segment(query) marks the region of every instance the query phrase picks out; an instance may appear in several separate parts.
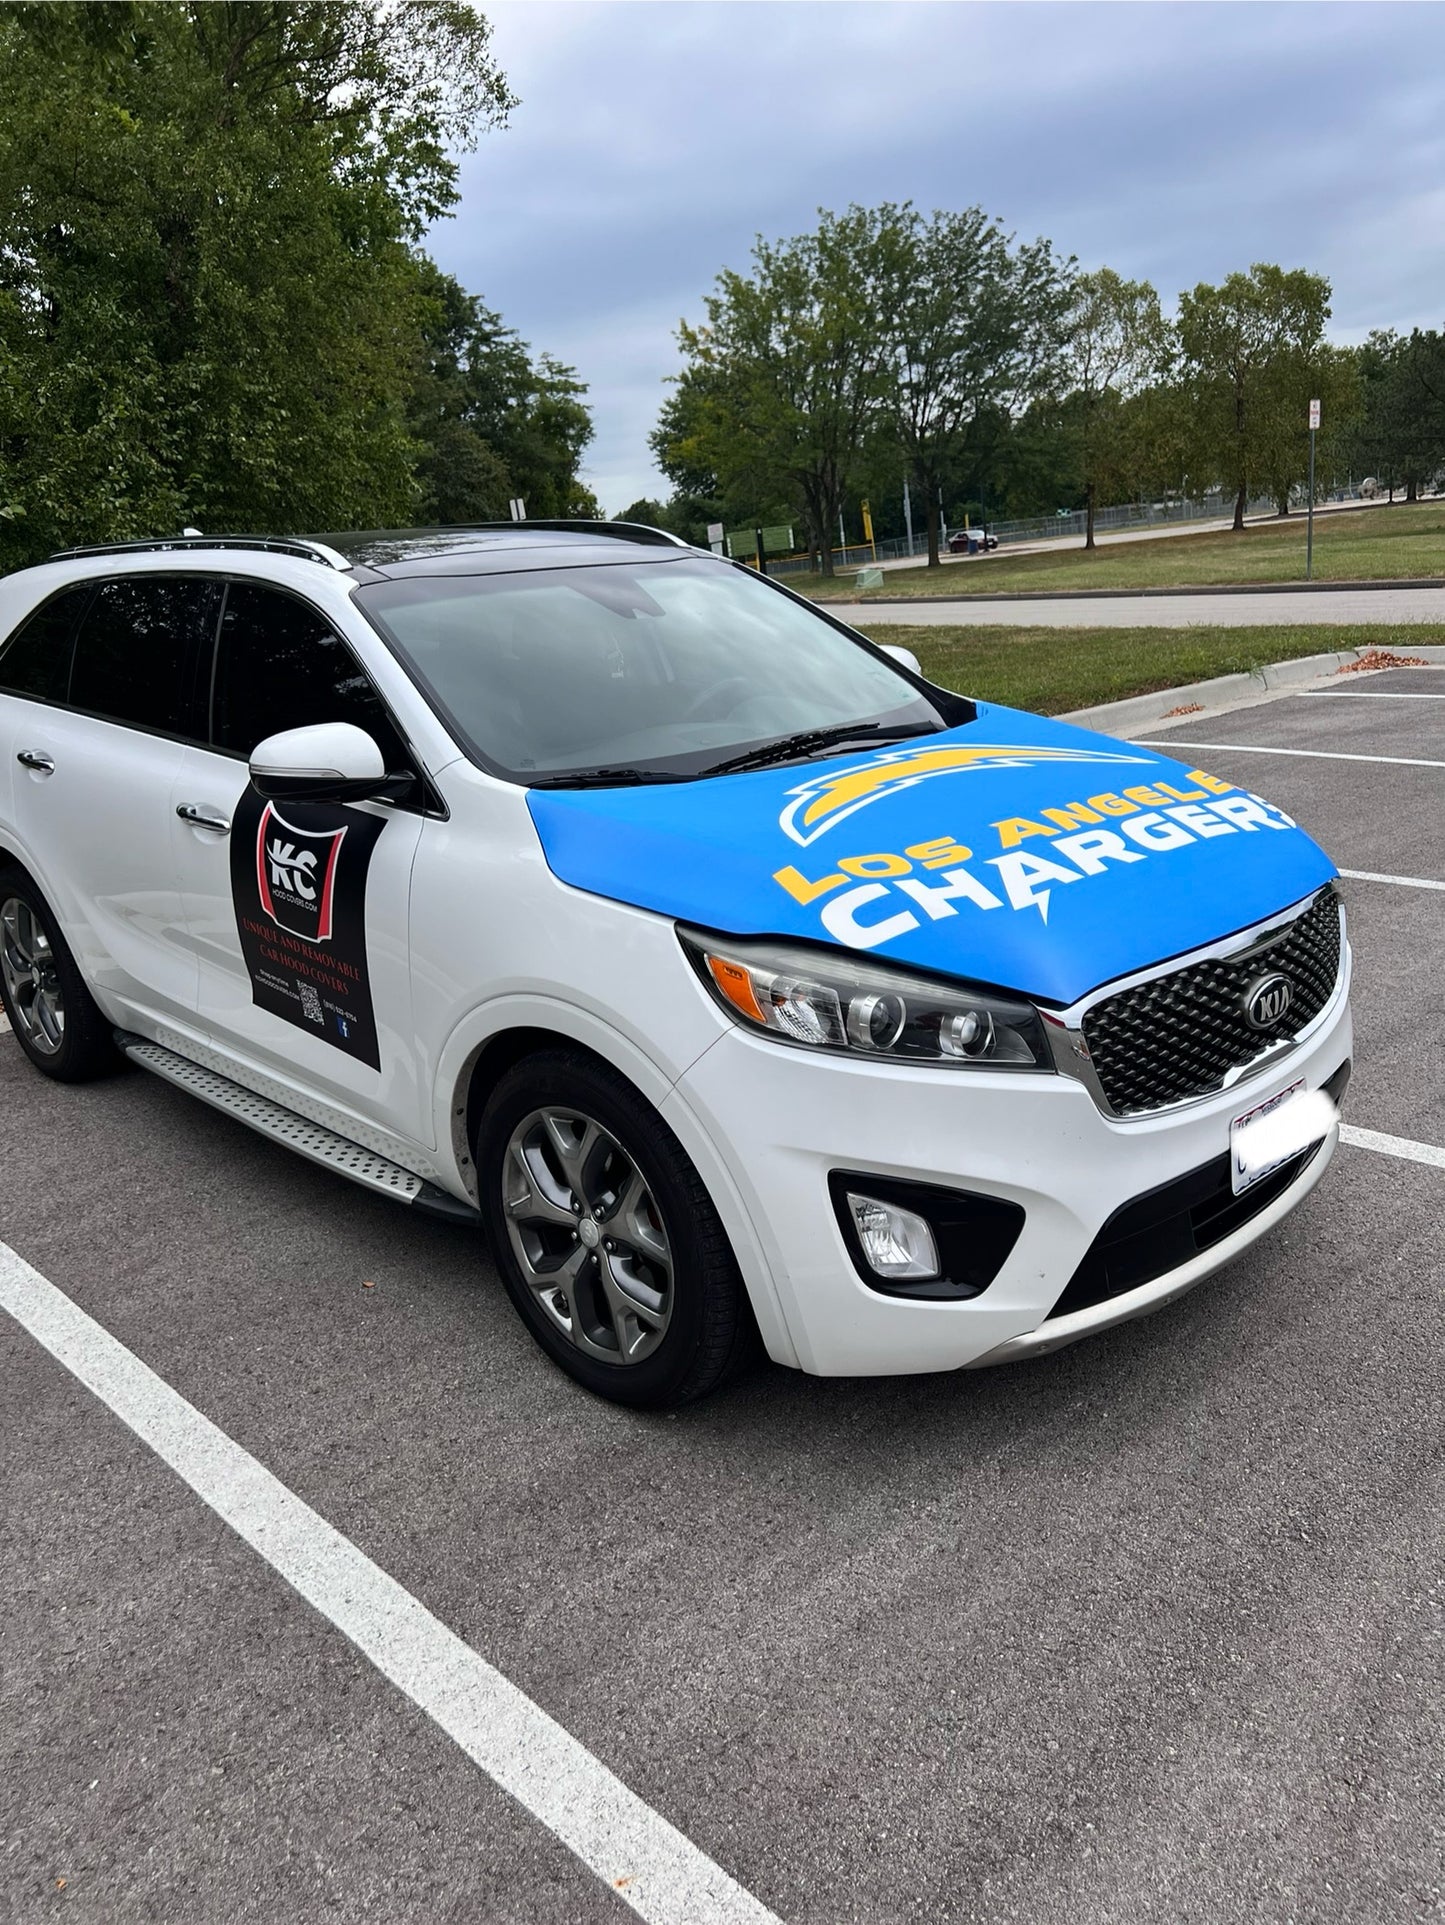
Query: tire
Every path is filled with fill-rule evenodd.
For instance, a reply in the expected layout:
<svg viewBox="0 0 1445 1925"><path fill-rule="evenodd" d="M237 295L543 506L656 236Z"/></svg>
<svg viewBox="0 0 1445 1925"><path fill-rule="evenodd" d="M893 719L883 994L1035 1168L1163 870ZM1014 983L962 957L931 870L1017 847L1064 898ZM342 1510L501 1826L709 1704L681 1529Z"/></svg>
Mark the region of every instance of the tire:
<svg viewBox="0 0 1445 1925"><path fill-rule="evenodd" d="M110 1025L93 1000L48 903L28 874L16 866L0 867L0 1002L16 1039L34 1067L58 1082L78 1083L114 1072L122 1062Z"/></svg>
<svg viewBox="0 0 1445 1925"><path fill-rule="evenodd" d="M751 1308L721 1222L698 1173L660 1116L621 1075L584 1053L558 1049L529 1056L504 1073L483 1107L475 1149L483 1218L498 1269L512 1302L539 1345L562 1370L597 1396L638 1409L670 1409L706 1396L747 1361L757 1343Z"/></svg>

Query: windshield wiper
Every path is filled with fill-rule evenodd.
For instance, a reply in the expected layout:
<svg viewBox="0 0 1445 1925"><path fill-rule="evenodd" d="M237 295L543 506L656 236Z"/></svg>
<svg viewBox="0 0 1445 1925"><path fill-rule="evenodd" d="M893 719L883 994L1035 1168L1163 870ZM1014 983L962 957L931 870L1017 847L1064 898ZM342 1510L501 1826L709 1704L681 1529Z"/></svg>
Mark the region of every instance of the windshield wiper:
<svg viewBox="0 0 1445 1925"><path fill-rule="evenodd" d="M529 782L528 787L535 789L571 789L646 785L690 780L695 778L672 771L649 771L628 767L600 767L549 776Z"/></svg>
<svg viewBox="0 0 1445 1925"><path fill-rule="evenodd" d="M759 768L786 761L828 747L840 747L858 740L867 746L941 731L938 724L890 725L879 723L859 723L811 730L784 737L707 768L702 772L708 776Z"/></svg>

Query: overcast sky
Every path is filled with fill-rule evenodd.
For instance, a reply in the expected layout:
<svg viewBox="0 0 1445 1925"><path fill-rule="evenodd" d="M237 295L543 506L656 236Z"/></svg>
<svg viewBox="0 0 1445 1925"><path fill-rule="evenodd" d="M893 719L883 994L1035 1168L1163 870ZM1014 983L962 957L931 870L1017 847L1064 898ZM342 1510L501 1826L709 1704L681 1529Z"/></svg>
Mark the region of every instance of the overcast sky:
<svg viewBox="0 0 1445 1925"><path fill-rule="evenodd" d="M807 230L818 207L910 199L925 210L979 204L1022 238L1043 234L1082 263L1152 280L1164 298L1262 259L1324 272L1333 283L1335 338L1357 340L1375 326L1445 325L1445 10L1434 4L911 4L840 0L484 0L501 64L521 102L506 131L488 135L463 164L461 208L431 233L430 251L531 343L574 365L589 387L597 431L585 468L607 514L667 488L652 466L646 439L678 359L673 333L680 315L695 318L720 267L745 268L755 233L777 238Z"/></svg>

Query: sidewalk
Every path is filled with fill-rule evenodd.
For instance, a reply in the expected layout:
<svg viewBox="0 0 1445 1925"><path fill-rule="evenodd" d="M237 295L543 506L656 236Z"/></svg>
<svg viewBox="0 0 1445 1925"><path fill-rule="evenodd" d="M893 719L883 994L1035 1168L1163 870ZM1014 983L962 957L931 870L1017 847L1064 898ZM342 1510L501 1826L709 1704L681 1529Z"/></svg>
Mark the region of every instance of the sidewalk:
<svg viewBox="0 0 1445 1925"><path fill-rule="evenodd" d="M1188 589L1086 590L1040 595L896 598L890 601L829 601L822 606L856 625L953 626L986 625L1115 628L1226 627L1329 624L1430 624L1445 628L1445 582L1281 584Z"/></svg>

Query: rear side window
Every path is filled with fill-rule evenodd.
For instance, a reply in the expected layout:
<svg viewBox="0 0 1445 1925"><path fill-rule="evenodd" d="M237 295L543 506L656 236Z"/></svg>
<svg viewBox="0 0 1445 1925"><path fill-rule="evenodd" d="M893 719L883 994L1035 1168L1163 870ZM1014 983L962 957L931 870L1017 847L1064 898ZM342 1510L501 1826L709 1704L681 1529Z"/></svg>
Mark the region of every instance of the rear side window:
<svg viewBox="0 0 1445 1925"><path fill-rule="evenodd" d="M55 703L65 703L68 694L74 633L77 621L92 592L90 583L56 595L29 616L0 653L0 691Z"/></svg>
<svg viewBox="0 0 1445 1925"><path fill-rule="evenodd" d="M219 605L219 586L205 579L138 576L102 583L79 631L70 686L70 705L108 719L171 735L204 738L203 703L197 696L203 662L208 665Z"/></svg>
<svg viewBox="0 0 1445 1925"><path fill-rule="evenodd" d="M376 742L390 771L409 769L412 761L381 697L348 645L313 608L289 595L255 585L235 583L228 590L216 662L212 714L213 746L249 758L257 745L274 733L323 723L350 722L367 732Z"/></svg>

